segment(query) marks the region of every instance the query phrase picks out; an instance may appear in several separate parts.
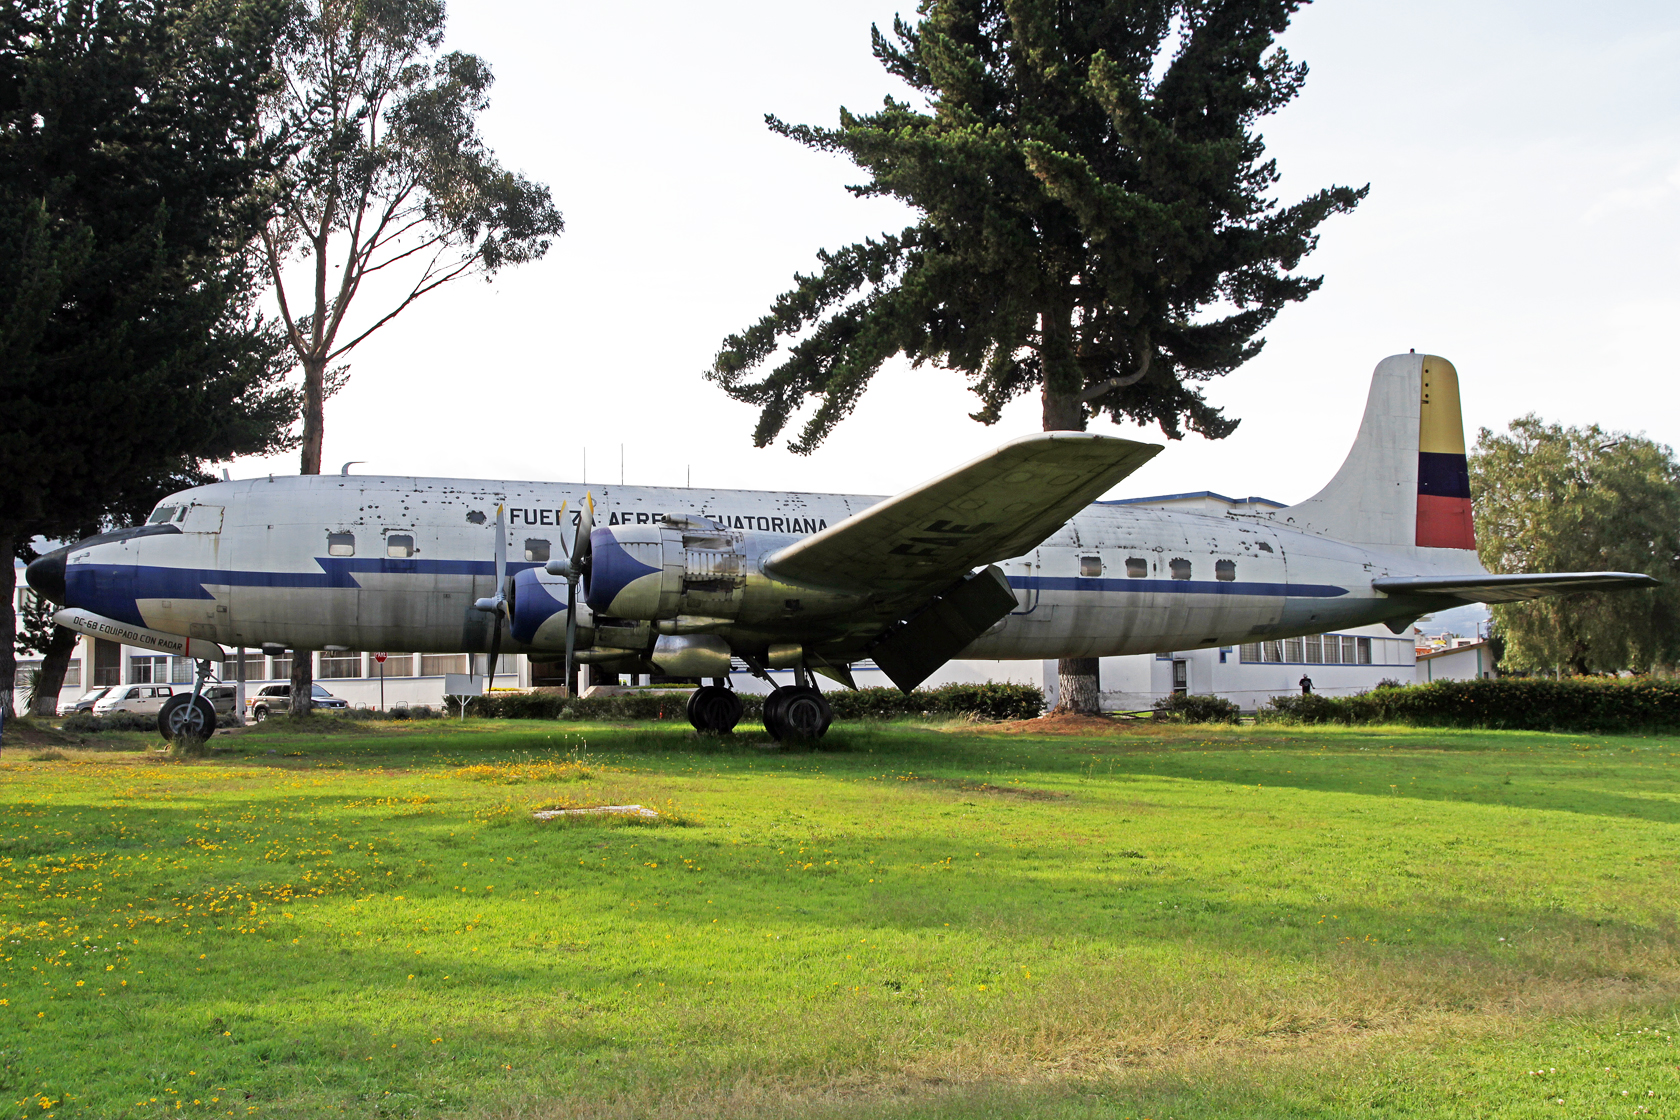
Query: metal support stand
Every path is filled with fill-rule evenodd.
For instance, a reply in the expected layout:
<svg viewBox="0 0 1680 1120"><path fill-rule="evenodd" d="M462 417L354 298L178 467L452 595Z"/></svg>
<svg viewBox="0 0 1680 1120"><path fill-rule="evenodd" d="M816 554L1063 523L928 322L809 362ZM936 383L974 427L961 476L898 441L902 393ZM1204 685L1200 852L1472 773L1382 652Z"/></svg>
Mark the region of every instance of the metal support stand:
<svg viewBox="0 0 1680 1120"><path fill-rule="evenodd" d="M236 697L235 706L236 718L241 726L245 725L246 705L246 651L242 644L237 651L236 664Z"/></svg>

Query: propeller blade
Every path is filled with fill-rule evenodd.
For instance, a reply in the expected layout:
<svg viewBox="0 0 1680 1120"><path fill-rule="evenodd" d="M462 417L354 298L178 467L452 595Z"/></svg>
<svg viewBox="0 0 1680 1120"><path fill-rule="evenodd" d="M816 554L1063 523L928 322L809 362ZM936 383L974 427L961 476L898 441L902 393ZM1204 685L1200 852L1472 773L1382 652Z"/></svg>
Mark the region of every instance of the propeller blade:
<svg viewBox="0 0 1680 1120"><path fill-rule="evenodd" d="M574 662L577 624L576 623L576 602L577 580L573 578L568 581L566 637L564 675L569 696L576 693L575 666Z"/></svg>
<svg viewBox="0 0 1680 1120"><path fill-rule="evenodd" d="M498 504L496 519L496 537L494 549L495 567L495 586L493 595L475 600L474 605L475 609L488 612L495 612L498 617L498 627L501 616L505 614L506 587L507 545L504 517L504 506Z"/></svg>
<svg viewBox="0 0 1680 1120"><path fill-rule="evenodd" d="M594 527L594 506L592 494L586 494L574 541L572 553L573 565L580 573L587 568L591 554L590 538Z"/></svg>
<svg viewBox="0 0 1680 1120"><path fill-rule="evenodd" d="M491 643L485 691L486 697L493 690L496 668L499 657L502 631L502 616L498 613L493 622L494 628Z"/></svg>

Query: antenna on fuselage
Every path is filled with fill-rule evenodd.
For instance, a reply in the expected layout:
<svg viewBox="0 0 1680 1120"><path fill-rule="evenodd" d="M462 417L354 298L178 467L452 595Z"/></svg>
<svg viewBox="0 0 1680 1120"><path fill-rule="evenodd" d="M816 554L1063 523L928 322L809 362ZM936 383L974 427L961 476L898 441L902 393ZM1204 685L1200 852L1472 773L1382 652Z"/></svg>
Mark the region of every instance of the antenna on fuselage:
<svg viewBox="0 0 1680 1120"><path fill-rule="evenodd" d="M341 468L341 476L348 476L350 466L355 465L363 465L367 461L346 461Z"/></svg>

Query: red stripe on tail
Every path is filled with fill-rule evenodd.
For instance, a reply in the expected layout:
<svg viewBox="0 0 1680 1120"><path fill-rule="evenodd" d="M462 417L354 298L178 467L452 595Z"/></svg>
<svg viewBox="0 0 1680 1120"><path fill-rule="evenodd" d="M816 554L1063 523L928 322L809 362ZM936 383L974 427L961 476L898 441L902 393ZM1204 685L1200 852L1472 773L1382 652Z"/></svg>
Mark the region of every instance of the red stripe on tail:
<svg viewBox="0 0 1680 1120"><path fill-rule="evenodd" d="M1471 499L1418 494L1417 505L1416 546L1475 550L1474 536Z"/></svg>

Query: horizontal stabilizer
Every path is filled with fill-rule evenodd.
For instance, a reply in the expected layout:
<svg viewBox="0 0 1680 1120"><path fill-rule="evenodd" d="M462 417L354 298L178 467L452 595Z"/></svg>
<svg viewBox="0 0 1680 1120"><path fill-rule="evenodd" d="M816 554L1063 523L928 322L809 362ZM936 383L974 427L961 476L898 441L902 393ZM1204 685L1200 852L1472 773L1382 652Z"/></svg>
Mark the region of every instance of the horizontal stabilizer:
<svg viewBox="0 0 1680 1120"><path fill-rule="evenodd" d="M1029 552L1074 515L1159 452L1161 446L1084 433L1054 432L1018 438L952 471L877 504L769 556L763 566L773 577L787 582L852 591L909 591L958 579L977 567Z"/></svg>
<svg viewBox="0 0 1680 1120"><path fill-rule="evenodd" d="M1574 572L1495 575L1481 574L1453 577L1382 577L1372 581L1373 588L1392 596L1406 595L1457 598L1467 602L1493 603L1522 601L1583 591L1622 590L1659 585L1660 581L1649 575L1619 572Z"/></svg>

